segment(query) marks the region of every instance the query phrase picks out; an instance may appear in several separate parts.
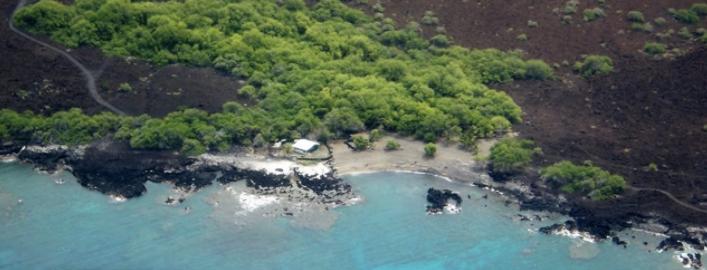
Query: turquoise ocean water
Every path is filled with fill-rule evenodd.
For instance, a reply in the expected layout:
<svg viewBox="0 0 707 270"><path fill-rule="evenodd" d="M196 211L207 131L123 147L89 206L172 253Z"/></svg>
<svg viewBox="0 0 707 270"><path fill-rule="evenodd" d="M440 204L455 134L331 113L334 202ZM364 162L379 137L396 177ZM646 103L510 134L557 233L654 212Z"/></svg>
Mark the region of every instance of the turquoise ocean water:
<svg viewBox="0 0 707 270"><path fill-rule="evenodd" d="M504 205L501 198L492 194L484 200L485 191L425 175L385 173L351 176L345 177L365 199L357 205L337 208L320 214L308 214L305 218L265 217L256 213L245 213L224 201L224 186L213 186L191 195L183 204L176 206L164 205L164 198L173 192L168 184L148 184L148 193L142 197L124 202L116 202L101 194L84 189L68 174L51 176L34 172L30 166L12 163L0 165L0 269L544 269L682 269L672 257L672 252L657 254L648 250L653 249L660 239L638 233L636 240L623 235L632 245L626 249L607 243L594 244L567 237L542 235L535 232L541 224L519 221L513 217L517 211ZM464 198L462 214L429 216L424 212L426 190L430 187L449 188L462 194ZM58 178L65 179L65 184L54 183ZM649 247L644 247L642 241L649 241Z"/></svg>

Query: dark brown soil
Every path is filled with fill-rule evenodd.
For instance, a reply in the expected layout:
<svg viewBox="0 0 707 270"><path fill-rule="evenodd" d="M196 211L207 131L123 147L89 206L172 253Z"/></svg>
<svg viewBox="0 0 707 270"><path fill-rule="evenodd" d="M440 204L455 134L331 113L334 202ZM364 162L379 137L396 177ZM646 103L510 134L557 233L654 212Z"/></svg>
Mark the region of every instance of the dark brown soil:
<svg viewBox="0 0 707 270"><path fill-rule="evenodd" d="M680 48L684 55L673 60L654 60L640 51L645 42L660 40L655 34L631 32L624 15L631 10L640 10L649 21L662 16L670 21L665 27L655 27L660 32L685 26L671 19L666 9L688 7L693 1L672 0L650 1L631 0L610 2L604 9L608 17L592 22L583 22L581 12L584 8L597 6L596 1L582 1L571 25L565 25L553 10L567 2L561 0L471 1L382 0L386 15L395 18L401 26L411 20L420 21L426 10L434 11L450 36L460 45L475 48L523 49L531 58L540 58L551 63L574 62L583 54L602 54L611 56L616 61L615 72L608 76L589 80L574 75L569 67L559 68L557 80L541 82L528 81L496 86L510 94L525 112L524 122L513 127L521 136L535 140L543 149L544 155L537 165L542 166L566 159L578 162L589 160L613 172L625 176L632 186L665 190L684 202L707 210L707 131L703 127L707 122L707 49L695 42L684 40L676 36L661 40L672 48ZM629 190L617 201L598 203L579 200L580 205L588 207L597 216L613 218L632 213L657 213L674 222L707 225L707 215L684 207L658 192ZM424 31L429 37L437 31L434 26L425 26ZM528 36L527 42L515 39L521 32ZM647 166L652 163L658 166L658 171L648 171ZM689 26L690 31L706 25L704 18L699 26ZM527 26L530 19L539 24L536 28Z"/></svg>
<svg viewBox="0 0 707 270"><path fill-rule="evenodd" d="M690 0L664 0L652 1L634 0L608 1L603 7L595 1L580 1L576 14L571 15L573 19L571 24L562 23L562 14L555 13L554 9L563 7L567 0L524 0L504 1L482 0L443 0L437 1L415 0L381 0L387 16L394 18L401 26L410 21L421 22L426 11L433 11L448 34L458 44L472 48L496 48L506 50L521 49L531 57L544 59L550 63L574 62L583 54L605 54L617 60L628 55L640 55L645 41L658 41L669 44L671 48L687 49L695 45L695 41L682 39L675 34L666 39L659 38L656 34L672 29L676 34L681 27L686 26L692 31L707 25L707 19L696 25L685 25L674 20L668 12L668 8L685 8L698 1ZM648 22L652 23L655 28L654 33L648 33L630 30L630 23L626 18L626 13L632 10L641 11ZM606 17L590 22L584 22L582 13L584 9L600 7L606 12ZM426 36L435 35L437 26L422 26ZM658 26L652 21L659 16L667 19L668 23L664 26ZM521 34L525 34L528 39L523 41L516 38ZM537 22L537 27L529 27L529 21Z"/></svg>
<svg viewBox="0 0 707 270"><path fill-rule="evenodd" d="M220 110L223 103L227 101L235 101L247 104L251 102L238 95L237 90L244 84L240 80L208 68L198 68L176 65L157 67L141 61L129 60L106 56L97 49L81 48L70 52L96 74L100 73L97 82L101 96L116 107L130 114L149 114L155 116L160 116L183 107L192 107L212 112ZM11 108L17 110L30 110L43 113L49 113L75 107L81 108L87 112L92 113L105 110L91 98L79 70L61 55L34 43L10 31L7 23L8 17L16 5L15 1L7 0L0 3L2 14L2 23L0 27L0 89L0 108ZM119 86L124 83L130 84L132 91L121 91Z"/></svg>

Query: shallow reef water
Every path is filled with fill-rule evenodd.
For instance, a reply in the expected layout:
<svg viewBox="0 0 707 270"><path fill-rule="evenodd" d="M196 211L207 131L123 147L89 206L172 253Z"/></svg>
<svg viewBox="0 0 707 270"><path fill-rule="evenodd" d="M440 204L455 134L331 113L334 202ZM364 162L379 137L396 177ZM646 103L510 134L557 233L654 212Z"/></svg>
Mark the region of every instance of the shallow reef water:
<svg viewBox="0 0 707 270"><path fill-rule="evenodd" d="M333 208L290 202L276 195L257 195L240 183L211 186L191 194L178 194L170 184L147 184L148 192L141 197L121 202L99 193L82 188L69 173L49 175L36 172L28 165L9 163L0 165L0 269L544 269L682 269L671 252L658 253L653 250L661 238L638 232L619 233L630 245L625 249L609 242L590 243L574 237L538 234L538 227L563 221L563 217L542 213L519 212L512 206L506 206L504 198L478 188L425 175L400 173L379 173L344 176L363 198L356 205ZM450 189L464 197L460 214L427 215L425 195L429 187ZM183 203L165 204L169 196L184 196ZM544 220L520 221L518 213L532 217L536 214Z"/></svg>

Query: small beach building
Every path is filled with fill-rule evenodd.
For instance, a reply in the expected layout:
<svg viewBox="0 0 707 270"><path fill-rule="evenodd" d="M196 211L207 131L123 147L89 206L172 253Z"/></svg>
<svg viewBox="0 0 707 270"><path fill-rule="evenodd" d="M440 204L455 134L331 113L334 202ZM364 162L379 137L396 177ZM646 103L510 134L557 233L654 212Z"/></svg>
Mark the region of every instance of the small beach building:
<svg viewBox="0 0 707 270"><path fill-rule="evenodd" d="M320 144L318 142L305 139L298 139L294 141L293 148L295 151L302 154L311 152L315 151L319 148Z"/></svg>

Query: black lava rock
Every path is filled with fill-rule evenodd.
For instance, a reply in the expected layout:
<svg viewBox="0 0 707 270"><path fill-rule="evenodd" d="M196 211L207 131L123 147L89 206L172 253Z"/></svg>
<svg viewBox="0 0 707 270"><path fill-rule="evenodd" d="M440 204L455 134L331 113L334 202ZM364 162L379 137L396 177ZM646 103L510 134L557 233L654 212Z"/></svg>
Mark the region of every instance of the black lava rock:
<svg viewBox="0 0 707 270"><path fill-rule="evenodd" d="M462 201L461 196L455 193L450 190L438 190L433 188L429 188L427 194L427 202L428 200L427 212L431 214L439 213L443 212L444 207L448 204L450 200L454 201L457 205L461 205Z"/></svg>

